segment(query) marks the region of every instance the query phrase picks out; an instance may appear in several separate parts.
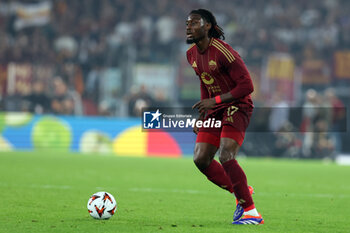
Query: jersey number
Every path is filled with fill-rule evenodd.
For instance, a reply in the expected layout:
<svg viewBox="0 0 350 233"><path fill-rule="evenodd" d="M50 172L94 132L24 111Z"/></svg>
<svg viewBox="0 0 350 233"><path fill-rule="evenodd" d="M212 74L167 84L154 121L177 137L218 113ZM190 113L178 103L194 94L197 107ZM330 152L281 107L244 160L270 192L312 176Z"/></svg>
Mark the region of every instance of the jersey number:
<svg viewBox="0 0 350 233"><path fill-rule="evenodd" d="M229 108L228 106L227 112L227 116L232 116L239 108L235 106L230 106Z"/></svg>

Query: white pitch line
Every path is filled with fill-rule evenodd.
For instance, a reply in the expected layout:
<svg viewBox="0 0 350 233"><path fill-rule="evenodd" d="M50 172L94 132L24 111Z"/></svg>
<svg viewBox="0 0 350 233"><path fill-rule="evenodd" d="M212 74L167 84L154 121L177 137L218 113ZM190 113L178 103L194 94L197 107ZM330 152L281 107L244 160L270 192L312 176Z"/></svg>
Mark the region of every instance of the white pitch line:
<svg viewBox="0 0 350 233"><path fill-rule="evenodd" d="M72 189L72 187L67 185L58 186L56 185L31 185L29 186L35 188L50 189Z"/></svg>
<svg viewBox="0 0 350 233"><path fill-rule="evenodd" d="M19 185L8 183L0 183L0 186L5 187L21 187L30 188L47 189L71 189L74 187L67 185L59 185L43 184L44 185L37 184Z"/></svg>
<svg viewBox="0 0 350 233"><path fill-rule="evenodd" d="M338 198L350 198L350 194L341 194L319 193L292 193L270 192L258 192L253 195L256 196L267 196L290 197L297 197L320 198L326 198L328 199L333 198L337 199ZM170 189L152 188L149 187L145 188L131 188L127 191L136 192L140 192L163 193L175 193L196 194L206 194L210 193L207 191L188 189ZM0 187L24 187L28 188L47 189L59 189L63 190L74 189L75 187L67 185L55 185L47 184L41 185L37 184L23 185L15 185L13 184L0 182ZM104 190L113 189L107 187L93 187L97 190Z"/></svg>
<svg viewBox="0 0 350 233"><path fill-rule="evenodd" d="M132 188L128 190L134 192L160 192L165 193L163 192L178 193L186 193L195 194L202 193L206 193L208 192L199 191L199 190L181 189L168 189L150 188Z"/></svg>
<svg viewBox="0 0 350 233"><path fill-rule="evenodd" d="M57 185L45 184L39 185L41 184L35 184L19 185L15 185L10 183L6 183L0 182L0 187L23 187L27 188L48 189L63 189L61 190L73 189L74 187L67 185ZM95 187L96 190L106 190L105 188L101 187Z"/></svg>
<svg viewBox="0 0 350 233"><path fill-rule="evenodd" d="M270 195L277 196L281 196L281 197L285 196L290 197L290 196L295 197L300 197L325 198L350 198L350 195L344 194L336 194L322 193L324 194L318 193L284 193L264 192L260 192L256 194L258 195L267 196L272 196Z"/></svg>
<svg viewBox="0 0 350 233"><path fill-rule="evenodd" d="M270 192L257 192L257 193L253 195L264 196L270 196L291 197L302 197L321 198L350 198L350 195L343 194L315 193L290 193ZM177 189L170 189L148 188L132 188L128 190L134 192L159 192L166 193L164 192L173 193L181 193L200 194L198 193L204 194L209 192L197 190Z"/></svg>

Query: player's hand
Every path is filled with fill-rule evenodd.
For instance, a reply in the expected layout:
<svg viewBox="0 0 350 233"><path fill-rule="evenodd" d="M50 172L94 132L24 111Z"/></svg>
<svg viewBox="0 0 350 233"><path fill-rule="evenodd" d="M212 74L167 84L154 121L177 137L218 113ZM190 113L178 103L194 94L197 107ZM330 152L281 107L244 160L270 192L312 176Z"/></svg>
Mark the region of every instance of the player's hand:
<svg viewBox="0 0 350 233"><path fill-rule="evenodd" d="M205 113L204 112L200 114L196 122L197 122L199 120L204 120L205 116ZM197 135L199 131L199 129L196 125L196 123L195 124L193 130L193 132Z"/></svg>
<svg viewBox="0 0 350 233"><path fill-rule="evenodd" d="M193 130L193 132L197 135L199 131L199 129L196 125L195 123Z"/></svg>
<svg viewBox="0 0 350 233"><path fill-rule="evenodd" d="M192 109L198 109L198 110L201 114L214 107L215 107L216 103L215 98L211 98L209 99L205 99L198 102L192 106Z"/></svg>

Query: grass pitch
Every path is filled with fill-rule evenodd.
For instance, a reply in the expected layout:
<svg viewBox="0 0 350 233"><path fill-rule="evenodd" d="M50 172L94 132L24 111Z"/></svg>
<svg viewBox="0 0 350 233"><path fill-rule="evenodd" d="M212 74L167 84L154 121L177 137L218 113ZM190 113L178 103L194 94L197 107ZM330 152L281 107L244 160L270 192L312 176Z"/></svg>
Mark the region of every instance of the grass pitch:
<svg viewBox="0 0 350 233"><path fill-rule="evenodd" d="M300 232L349 232L350 200L350 168L324 163L320 161L304 161L248 158L238 160L247 173L249 184L254 186L256 193L253 197L257 207L265 219L265 224L258 226L235 226L231 224L234 202L232 196L209 182L195 167L191 159L132 158L109 156L97 156L76 154L15 152L13 153L0 153L0 232L46 232L182 232L209 232L213 233L232 232L277 232L282 233L291 232L295 233ZM90 195L98 191L107 191L113 194L118 204L118 212L109 220L94 220L89 216L86 205Z"/></svg>

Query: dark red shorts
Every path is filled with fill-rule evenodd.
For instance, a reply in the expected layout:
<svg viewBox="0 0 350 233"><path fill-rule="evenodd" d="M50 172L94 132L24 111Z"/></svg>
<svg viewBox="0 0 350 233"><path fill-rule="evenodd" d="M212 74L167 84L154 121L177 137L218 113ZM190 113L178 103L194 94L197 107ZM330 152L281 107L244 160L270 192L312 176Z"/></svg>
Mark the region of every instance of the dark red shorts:
<svg viewBox="0 0 350 233"><path fill-rule="evenodd" d="M252 114L252 108L244 109L240 109L235 106L228 106L230 107L223 108L213 112L208 115L205 120L211 118L215 118L215 120L221 120L221 128L200 128L197 137L196 142L198 143L200 142L212 144L218 148L220 147L220 138L230 138L234 140L241 146L244 140L246 130L249 124L250 118Z"/></svg>

